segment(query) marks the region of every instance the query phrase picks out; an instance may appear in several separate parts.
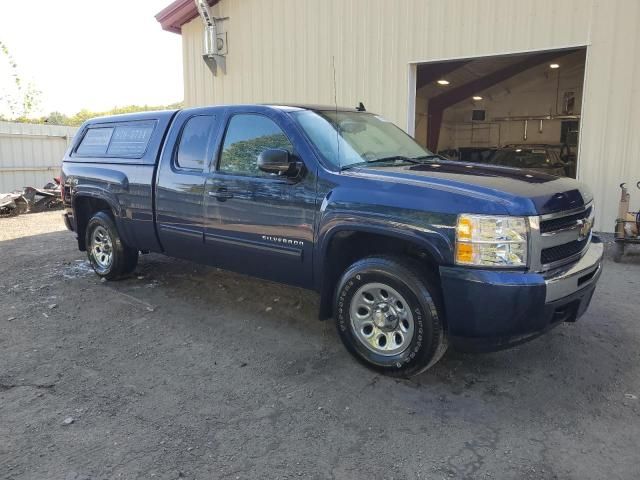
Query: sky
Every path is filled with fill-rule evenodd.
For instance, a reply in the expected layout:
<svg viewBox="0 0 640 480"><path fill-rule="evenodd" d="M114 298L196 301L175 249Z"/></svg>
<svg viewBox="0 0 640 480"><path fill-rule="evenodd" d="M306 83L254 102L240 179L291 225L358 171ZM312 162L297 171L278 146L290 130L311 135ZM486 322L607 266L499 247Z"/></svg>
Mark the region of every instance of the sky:
<svg viewBox="0 0 640 480"><path fill-rule="evenodd" d="M162 30L154 15L169 4L172 0L0 0L0 41L5 44L16 62L19 75L41 91L40 106L31 116L45 115L53 111L72 114L84 108L94 111L101 111L132 104L162 105L181 101L183 97L181 39L179 35ZM11 89L10 69L6 60L0 54L0 96Z"/></svg>

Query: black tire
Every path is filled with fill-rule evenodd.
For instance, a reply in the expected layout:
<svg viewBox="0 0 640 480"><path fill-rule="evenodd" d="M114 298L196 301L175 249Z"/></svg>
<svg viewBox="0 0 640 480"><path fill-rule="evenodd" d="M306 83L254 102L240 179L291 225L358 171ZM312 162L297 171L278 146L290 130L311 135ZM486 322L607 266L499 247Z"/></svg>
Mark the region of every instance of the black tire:
<svg viewBox="0 0 640 480"><path fill-rule="evenodd" d="M85 240L88 258L96 274L108 280L115 280L133 271L137 265L138 257L138 250L130 247L124 244L121 239L114 221L110 214L104 211L100 211L93 216L87 224ZM109 246L110 260L106 260L107 256L98 254L93 246L98 243L105 246ZM103 242L97 242L97 236L106 240Z"/></svg>
<svg viewBox="0 0 640 480"><path fill-rule="evenodd" d="M351 265L343 275L338 284L335 297L335 316L338 333L347 350L358 360L369 368L390 376L408 377L421 373L435 364L444 354L447 348L447 341L439 298L439 291L433 282L410 260L384 256L376 256L360 260ZM394 328L399 328L398 319L403 317L395 310L388 314L389 306L378 302L373 298L369 315L364 322L369 322L373 325L364 325L356 319L352 321L352 312L357 317L362 311L356 307L361 301L372 301L367 298L368 288L379 289L380 295L385 291L378 285L387 285L392 292L387 292L393 305L397 295L407 303L404 316L410 315L412 328L398 345L397 349L402 349L406 341L407 347L394 353L394 346L387 343L381 347L375 340L371 341L376 334L379 341L394 334ZM382 325L389 330L378 329L378 321L387 314L392 319L389 325ZM376 350L383 348L388 344L391 352L380 353ZM400 309L405 310L405 306L401 304ZM368 340L364 337L371 332Z"/></svg>
<svg viewBox="0 0 640 480"><path fill-rule="evenodd" d="M625 249L625 245L621 242L614 242L614 247L613 258L614 262L618 263L621 262Z"/></svg>

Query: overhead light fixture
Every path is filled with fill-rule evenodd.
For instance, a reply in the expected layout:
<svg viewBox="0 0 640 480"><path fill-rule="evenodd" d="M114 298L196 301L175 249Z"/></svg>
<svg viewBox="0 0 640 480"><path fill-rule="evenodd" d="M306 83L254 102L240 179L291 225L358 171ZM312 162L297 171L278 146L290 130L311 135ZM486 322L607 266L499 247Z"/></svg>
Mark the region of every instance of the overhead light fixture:
<svg viewBox="0 0 640 480"><path fill-rule="evenodd" d="M483 100L483 97L481 96L476 95L476 96L471 97L474 99L472 100L478 101Z"/></svg>
<svg viewBox="0 0 640 480"><path fill-rule="evenodd" d="M448 80L444 79L439 79L441 80L437 80L437 84L445 86L450 84L450 82Z"/></svg>
<svg viewBox="0 0 640 480"><path fill-rule="evenodd" d="M561 66L560 65L556 63L553 63L548 66L552 69L557 69Z"/></svg>

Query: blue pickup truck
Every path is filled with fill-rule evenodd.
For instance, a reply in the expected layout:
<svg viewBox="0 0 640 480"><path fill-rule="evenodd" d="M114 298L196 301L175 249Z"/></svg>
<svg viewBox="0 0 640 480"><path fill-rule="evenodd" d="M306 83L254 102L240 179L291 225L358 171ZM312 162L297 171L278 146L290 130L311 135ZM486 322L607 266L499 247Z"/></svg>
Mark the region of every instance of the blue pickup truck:
<svg viewBox="0 0 640 480"><path fill-rule="evenodd" d="M592 233L594 206L590 189L575 180L519 169L449 161L428 151L383 117L357 109L306 106L238 105L142 113L91 119L82 126L64 158L62 176L66 223L98 275L112 281L133 272L140 253L156 252L317 291L320 296L320 319L334 318L339 336L350 353L371 368L392 376L410 376L425 370L439 360L449 344L462 350L495 350L527 341L563 322L573 322L587 310L601 271L603 244Z"/></svg>

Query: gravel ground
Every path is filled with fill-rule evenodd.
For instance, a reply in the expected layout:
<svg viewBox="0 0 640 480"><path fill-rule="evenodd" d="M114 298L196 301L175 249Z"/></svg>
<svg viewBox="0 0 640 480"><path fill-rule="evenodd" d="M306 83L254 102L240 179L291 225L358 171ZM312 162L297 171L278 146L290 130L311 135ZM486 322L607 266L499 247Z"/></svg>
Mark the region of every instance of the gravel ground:
<svg viewBox="0 0 640 480"><path fill-rule="evenodd" d="M15 217L8 217L0 218L0 242L49 233L60 231L66 231L66 228L61 218L61 211L54 211L35 214L24 215Z"/></svg>
<svg viewBox="0 0 640 480"><path fill-rule="evenodd" d="M608 261L589 312L576 324L562 325L548 335L512 350L482 356L449 352L435 368L409 381L384 378L358 365L341 347L332 323L316 321L317 297L312 293L155 255L142 256L136 275L123 281L102 283L94 276L56 212L0 220L0 477L11 479L140 479L213 478L246 479L282 478L387 479L639 479L638 441L640 437L640 342L639 313L640 255L630 255L622 265Z"/></svg>

